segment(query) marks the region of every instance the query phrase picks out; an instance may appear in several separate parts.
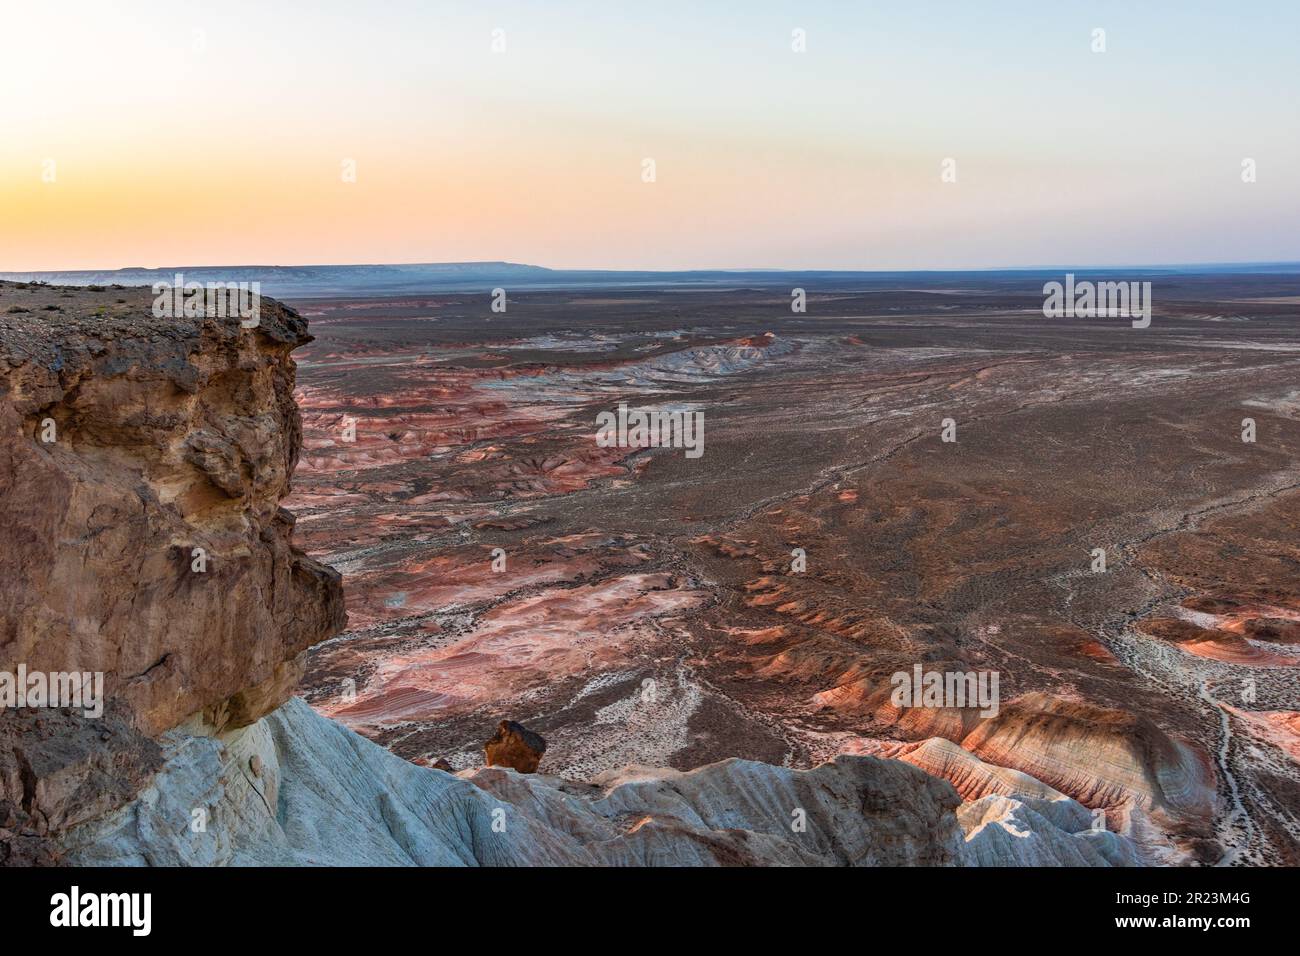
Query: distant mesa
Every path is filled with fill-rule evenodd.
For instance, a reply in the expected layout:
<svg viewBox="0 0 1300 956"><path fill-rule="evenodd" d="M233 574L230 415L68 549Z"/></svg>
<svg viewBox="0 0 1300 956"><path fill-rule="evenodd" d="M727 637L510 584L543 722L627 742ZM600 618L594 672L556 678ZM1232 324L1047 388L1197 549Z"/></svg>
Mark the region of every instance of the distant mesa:
<svg viewBox="0 0 1300 956"><path fill-rule="evenodd" d="M495 285L511 284L516 287L545 283L554 271L538 266L501 261L395 264L180 266L155 268L133 267L114 270L95 270L0 273L0 279L39 281L60 285L151 285L157 282L173 282L178 273L188 282L260 282L263 294L276 296L323 297L400 294L419 290L438 291L487 291Z"/></svg>

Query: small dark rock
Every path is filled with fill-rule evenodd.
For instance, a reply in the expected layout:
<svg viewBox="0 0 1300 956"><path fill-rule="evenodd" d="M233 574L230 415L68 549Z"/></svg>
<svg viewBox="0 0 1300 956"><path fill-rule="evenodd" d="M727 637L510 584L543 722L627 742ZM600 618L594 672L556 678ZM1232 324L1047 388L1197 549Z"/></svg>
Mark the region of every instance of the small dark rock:
<svg viewBox="0 0 1300 956"><path fill-rule="evenodd" d="M510 767L522 773L532 773L536 771L547 745L542 737L513 721L503 720L499 725L496 734L483 746L487 765Z"/></svg>

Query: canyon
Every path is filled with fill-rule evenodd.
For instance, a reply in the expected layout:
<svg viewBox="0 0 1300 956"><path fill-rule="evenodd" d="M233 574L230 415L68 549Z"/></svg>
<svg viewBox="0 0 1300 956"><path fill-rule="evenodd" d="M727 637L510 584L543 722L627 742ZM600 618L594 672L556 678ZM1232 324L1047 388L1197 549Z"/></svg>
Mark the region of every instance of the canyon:
<svg viewBox="0 0 1300 956"><path fill-rule="evenodd" d="M257 329L218 319L152 319L147 290L0 283L0 500L8 546L0 556L0 670L103 671L109 699L103 718L29 708L0 714L0 862L98 864L1130 865L1300 862L1298 415L1294 304L1243 300L1240 277L1157 280L1152 324L1044 318L1037 291L998 279L948 289L848 288L808 294L805 314L774 288L524 291L496 314L486 293L263 302ZM704 416L703 452L597 443L599 416L623 404ZM890 678L921 663L927 671L999 674L1000 708L895 706ZM536 774L484 765L483 746L504 718L546 738ZM1254 296L1285 297L1294 279L1252 284Z"/></svg>

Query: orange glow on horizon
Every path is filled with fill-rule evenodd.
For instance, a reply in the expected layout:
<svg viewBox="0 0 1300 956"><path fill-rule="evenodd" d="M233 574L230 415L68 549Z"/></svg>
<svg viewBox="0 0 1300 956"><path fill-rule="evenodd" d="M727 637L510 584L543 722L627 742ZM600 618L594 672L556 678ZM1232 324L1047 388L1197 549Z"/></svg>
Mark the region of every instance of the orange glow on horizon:
<svg viewBox="0 0 1300 956"><path fill-rule="evenodd" d="M1044 10L993 24L955 4L939 20L905 10L848 10L834 5L801 13L808 51L792 53L788 10L759 2L742 22L686 4L617 11L497 2L386 7L366 12L336 0L314 3L311 15L235 0L220 15L143 0L125 12L80 0L66 0L57 11L25 4L6 23L10 45L0 64L0 271L202 265L509 260L559 268L964 268L1067 263L1099 264L1300 259L1300 140L1285 122L1300 94L1279 12L1185 15L1175 22L1151 12L1111 9L1112 34L1126 41L1099 58L1069 15ZM1258 158L1260 177L1246 189L1238 176L1242 155ZM1250 70L1204 72L1208 61L1250 63ZM957 182L941 182L940 163L956 159ZM640 179L645 157L656 161L656 182ZM499 53L489 47L495 28L510 40ZM355 183L340 175L348 158L358 164Z"/></svg>

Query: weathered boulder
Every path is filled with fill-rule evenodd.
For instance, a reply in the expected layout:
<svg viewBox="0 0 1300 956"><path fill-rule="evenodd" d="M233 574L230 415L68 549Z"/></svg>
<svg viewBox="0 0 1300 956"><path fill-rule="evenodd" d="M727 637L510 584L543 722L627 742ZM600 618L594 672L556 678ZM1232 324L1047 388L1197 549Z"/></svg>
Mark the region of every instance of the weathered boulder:
<svg viewBox="0 0 1300 956"><path fill-rule="evenodd" d="M513 721L502 720L495 734L484 746L484 750L487 766L509 767L523 773L535 773L547 746L542 737Z"/></svg>

